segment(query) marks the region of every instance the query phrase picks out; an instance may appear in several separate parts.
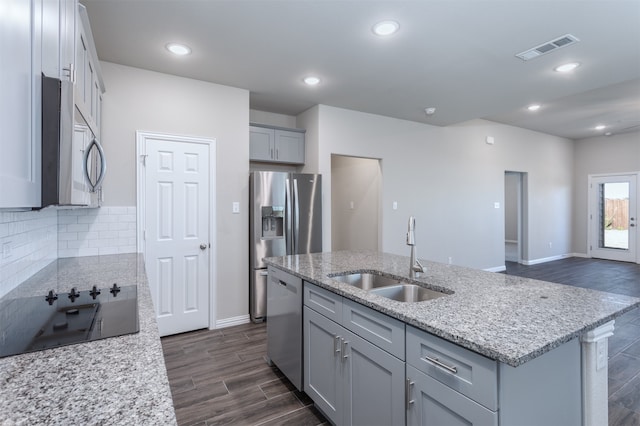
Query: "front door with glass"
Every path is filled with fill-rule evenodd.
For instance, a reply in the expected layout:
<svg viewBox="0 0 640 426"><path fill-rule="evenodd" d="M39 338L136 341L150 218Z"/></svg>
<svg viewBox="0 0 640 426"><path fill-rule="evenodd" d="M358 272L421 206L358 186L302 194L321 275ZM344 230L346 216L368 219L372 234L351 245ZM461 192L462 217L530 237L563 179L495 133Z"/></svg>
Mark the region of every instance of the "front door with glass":
<svg viewBox="0 0 640 426"><path fill-rule="evenodd" d="M589 244L592 257L620 261L637 262L637 174L624 175L590 176L590 239Z"/></svg>

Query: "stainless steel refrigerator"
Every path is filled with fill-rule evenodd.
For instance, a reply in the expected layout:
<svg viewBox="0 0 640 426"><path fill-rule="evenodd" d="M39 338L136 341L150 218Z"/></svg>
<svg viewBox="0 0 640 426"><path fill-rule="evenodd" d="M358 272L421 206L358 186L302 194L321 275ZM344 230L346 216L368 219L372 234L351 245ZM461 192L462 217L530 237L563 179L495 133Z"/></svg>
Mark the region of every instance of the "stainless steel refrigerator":
<svg viewBox="0 0 640 426"><path fill-rule="evenodd" d="M322 252L322 199L321 174L303 174L265 171L263 172L252 172L250 176L250 242L250 316L252 321L261 322L266 318L267 274L267 267L262 259L266 257Z"/></svg>

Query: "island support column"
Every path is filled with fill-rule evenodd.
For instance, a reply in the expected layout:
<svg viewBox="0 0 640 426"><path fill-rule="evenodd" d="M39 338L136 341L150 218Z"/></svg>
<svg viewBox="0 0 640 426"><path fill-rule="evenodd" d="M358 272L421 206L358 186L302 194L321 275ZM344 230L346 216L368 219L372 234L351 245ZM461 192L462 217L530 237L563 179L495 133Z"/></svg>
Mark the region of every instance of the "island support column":
<svg viewBox="0 0 640 426"><path fill-rule="evenodd" d="M599 426L608 424L608 337L613 336L614 324L614 320L607 323L593 330L586 333L581 336L582 357L582 378L583 422L583 426Z"/></svg>

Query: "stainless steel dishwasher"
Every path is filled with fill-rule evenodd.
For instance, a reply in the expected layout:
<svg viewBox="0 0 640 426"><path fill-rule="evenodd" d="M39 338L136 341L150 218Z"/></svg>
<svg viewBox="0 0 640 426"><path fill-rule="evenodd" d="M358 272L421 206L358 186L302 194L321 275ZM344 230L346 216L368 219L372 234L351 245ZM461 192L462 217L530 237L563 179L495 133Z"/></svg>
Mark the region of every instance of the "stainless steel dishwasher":
<svg viewBox="0 0 640 426"><path fill-rule="evenodd" d="M267 356L294 385L298 390L302 391L303 383L302 342L302 298L303 290L302 279L271 266L268 269L267 294Z"/></svg>

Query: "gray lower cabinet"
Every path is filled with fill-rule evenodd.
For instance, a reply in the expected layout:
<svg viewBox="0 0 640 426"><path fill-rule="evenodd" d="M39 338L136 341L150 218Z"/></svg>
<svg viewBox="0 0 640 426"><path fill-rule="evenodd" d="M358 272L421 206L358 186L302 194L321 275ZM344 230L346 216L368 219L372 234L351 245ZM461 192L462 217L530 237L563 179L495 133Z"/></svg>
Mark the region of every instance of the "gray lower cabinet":
<svg viewBox="0 0 640 426"><path fill-rule="evenodd" d="M411 425L516 425L520 426L553 425L578 425L582 424L580 346L576 338L518 367L512 367L486 357L413 327L406 326L407 414L407 423Z"/></svg>
<svg viewBox="0 0 640 426"><path fill-rule="evenodd" d="M445 425L449 426L488 425L498 426L498 414L486 408L418 370L410 365L406 365L407 379L407 425L416 426L438 426Z"/></svg>
<svg viewBox="0 0 640 426"><path fill-rule="evenodd" d="M400 360L311 309L305 306L304 310L305 372L305 391L314 401L317 407L334 423L340 425L401 425L405 422L404 403L404 363Z"/></svg>
<svg viewBox="0 0 640 426"><path fill-rule="evenodd" d="M404 357L404 324L396 320L308 283L304 283L304 309L303 313L304 331L304 389L318 407L335 425L403 425L405 421L405 402L404 398L405 362L377 345L394 349L400 347L399 355ZM369 338L377 343L372 343Z"/></svg>
<svg viewBox="0 0 640 426"><path fill-rule="evenodd" d="M339 425L412 425L453 426L458 425L493 426L580 425L582 421L580 346L578 339L572 340L518 367L511 367L416 328L312 284L304 282L303 339L304 390L332 423Z"/></svg>

